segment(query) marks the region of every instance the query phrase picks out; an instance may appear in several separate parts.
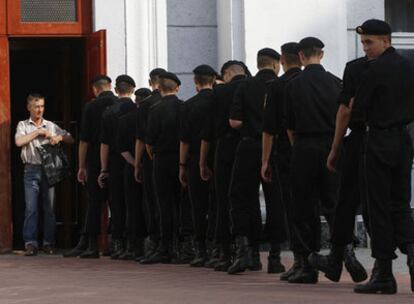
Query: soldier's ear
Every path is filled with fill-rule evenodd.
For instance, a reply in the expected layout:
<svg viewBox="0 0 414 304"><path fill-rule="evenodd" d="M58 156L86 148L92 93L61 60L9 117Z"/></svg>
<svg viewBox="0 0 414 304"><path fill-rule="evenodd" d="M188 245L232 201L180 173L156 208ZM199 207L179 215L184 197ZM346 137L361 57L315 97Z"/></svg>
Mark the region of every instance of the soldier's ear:
<svg viewBox="0 0 414 304"><path fill-rule="evenodd" d="M321 60L324 56L324 52L325 51L321 50L320 54L320 58Z"/></svg>

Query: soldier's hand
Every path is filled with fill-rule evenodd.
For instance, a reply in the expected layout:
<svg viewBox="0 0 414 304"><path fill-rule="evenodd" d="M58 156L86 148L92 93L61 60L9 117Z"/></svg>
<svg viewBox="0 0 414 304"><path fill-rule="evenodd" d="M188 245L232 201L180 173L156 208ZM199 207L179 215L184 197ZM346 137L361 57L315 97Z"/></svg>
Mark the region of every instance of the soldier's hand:
<svg viewBox="0 0 414 304"><path fill-rule="evenodd" d="M183 187L187 187L188 183L188 179L186 171L186 168L182 166L180 166L179 171L179 178L180 182Z"/></svg>
<svg viewBox="0 0 414 304"><path fill-rule="evenodd" d="M262 164L261 172L261 176L263 180L267 183L270 183L272 180L272 172L268 162Z"/></svg>
<svg viewBox="0 0 414 304"><path fill-rule="evenodd" d="M105 188L106 186L107 180L109 176L109 174L105 172L101 172L99 176L97 181L99 186L101 187L99 188Z"/></svg>
<svg viewBox="0 0 414 304"><path fill-rule="evenodd" d="M200 165L200 175L202 179L202 180L207 181L212 177L212 172L208 166L206 165Z"/></svg>
<svg viewBox="0 0 414 304"><path fill-rule="evenodd" d="M326 165L329 171L334 172L336 172L336 166L338 155L337 156L337 151L335 149L331 149L331 150L328 156Z"/></svg>
<svg viewBox="0 0 414 304"><path fill-rule="evenodd" d="M77 179L79 183L82 183L80 184L85 185L87 181L87 170L84 168L79 168L77 175Z"/></svg>
<svg viewBox="0 0 414 304"><path fill-rule="evenodd" d="M141 183L143 182L142 171L141 165L137 166L135 166L134 169L134 175L136 182Z"/></svg>

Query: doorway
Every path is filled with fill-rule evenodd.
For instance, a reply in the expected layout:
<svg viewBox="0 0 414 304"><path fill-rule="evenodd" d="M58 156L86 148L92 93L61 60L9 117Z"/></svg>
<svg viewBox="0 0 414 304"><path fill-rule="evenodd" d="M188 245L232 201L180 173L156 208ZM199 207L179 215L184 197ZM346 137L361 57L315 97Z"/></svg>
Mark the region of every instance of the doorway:
<svg viewBox="0 0 414 304"><path fill-rule="evenodd" d="M81 117L81 110L87 94L85 85L87 74L85 70L86 63L85 48L85 39L81 38L9 38L10 61L11 137L12 198L13 214L13 248L18 249L24 248L22 233L25 206L24 199L23 176L23 166L20 159L20 149L14 145L14 134L18 121L27 119L26 98L29 93L39 93L45 96L45 119L53 121L70 132L75 139L78 137ZM57 223L57 248L69 248L77 241L82 225L83 215L85 208L84 192L76 181L77 157L77 144L65 148L70 161L72 172L72 176L56 186L55 210ZM42 227L40 218L39 228ZM41 241L41 228L39 237Z"/></svg>

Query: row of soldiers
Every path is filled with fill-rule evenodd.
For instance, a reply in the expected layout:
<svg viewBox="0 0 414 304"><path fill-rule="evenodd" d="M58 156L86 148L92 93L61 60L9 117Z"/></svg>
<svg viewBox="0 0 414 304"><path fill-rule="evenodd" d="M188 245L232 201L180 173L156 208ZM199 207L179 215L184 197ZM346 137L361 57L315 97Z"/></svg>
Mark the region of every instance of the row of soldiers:
<svg viewBox="0 0 414 304"><path fill-rule="evenodd" d="M198 66L193 72L197 94L183 103L176 95L181 83L176 75L159 68L151 71L149 83L152 89L135 89L135 81L125 74L117 77L115 88L117 98L111 91L111 79L103 74L91 81L96 98L84 108L80 140L78 181L87 185L89 197L86 224L79 244L65 256L99 257L97 242L102 204L106 199L105 189L109 189L112 243L111 259L135 259L142 264L165 263L188 263L194 267L208 267L234 274L250 270L262 270L259 247L263 241L269 243L268 273L283 273L279 279L293 283L317 283L319 269L332 281L339 281L344 263L354 282L361 282L367 279L366 271L356 258L353 249L355 238L353 233L355 216L361 205L372 244L372 255L376 260L370 282L355 287L355 293L395 293L398 289L392 273L392 262L397 247L407 255L414 292L414 223L411 216L410 195L412 148L406 125L414 120L414 71L412 65L391 46L391 28L383 21L371 19L357 28L366 56L347 63L342 81L324 69L322 65L324 43L314 36L282 45L281 54L270 48L261 49L257 55L258 73L252 77L244 63L234 60L224 63L219 76L209 65ZM330 227L332 248L328 256L319 256L321 213ZM287 272L281 262L280 248L288 239L294 255L294 265ZM260 184L263 190L266 209L266 222L263 230L260 202ZM280 64L285 72L278 78ZM135 91L135 103L131 98Z"/></svg>

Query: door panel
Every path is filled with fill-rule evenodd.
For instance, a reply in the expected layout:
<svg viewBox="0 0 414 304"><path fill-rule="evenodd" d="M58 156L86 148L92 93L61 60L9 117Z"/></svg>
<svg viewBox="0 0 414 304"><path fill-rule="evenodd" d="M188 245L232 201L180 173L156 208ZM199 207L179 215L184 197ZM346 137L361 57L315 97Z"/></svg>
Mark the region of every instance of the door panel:
<svg viewBox="0 0 414 304"><path fill-rule="evenodd" d="M10 88L9 83L10 79L9 68L9 47L8 38L5 36L0 36L0 73L1 77L0 86L0 215L0 252L11 250L12 246L12 227L11 188L10 161L10 121L11 117L10 110Z"/></svg>
<svg viewBox="0 0 414 304"><path fill-rule="evenodd" d="M7 24L6 15L6 0L0 0L0 35L5 34L7 33L7 29L6 24Z"/></svg>

